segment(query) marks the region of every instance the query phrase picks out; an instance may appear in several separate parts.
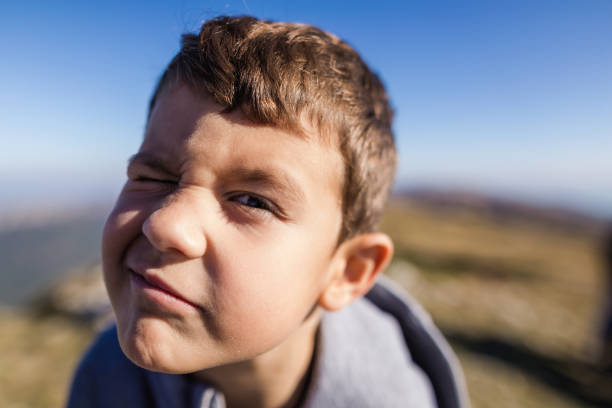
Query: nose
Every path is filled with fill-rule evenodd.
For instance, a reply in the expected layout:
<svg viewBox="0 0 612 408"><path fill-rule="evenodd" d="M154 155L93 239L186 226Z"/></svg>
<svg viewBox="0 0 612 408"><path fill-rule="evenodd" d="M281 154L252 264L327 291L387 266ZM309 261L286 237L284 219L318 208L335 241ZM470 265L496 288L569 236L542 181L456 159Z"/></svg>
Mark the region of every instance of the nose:
<svg viewBox="0 0 612 408"><path fill-rule="evenodd" d="M165 252L174 250L189 258L198 258L203 256L206 250L207 243L204 231L198 219L199 211L196 210L194 203L190 203L183 199L177 198L166 203L161 207L152 212L145 221L142 226L142 231L152 245L160 251Z"/></svg>

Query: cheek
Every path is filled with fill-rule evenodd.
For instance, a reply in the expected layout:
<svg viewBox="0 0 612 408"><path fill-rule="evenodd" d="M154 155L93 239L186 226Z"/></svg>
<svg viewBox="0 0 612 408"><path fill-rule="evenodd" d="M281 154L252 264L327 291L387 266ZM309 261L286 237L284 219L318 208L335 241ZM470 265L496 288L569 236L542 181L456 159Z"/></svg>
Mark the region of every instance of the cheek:
<svg viewBox="0 0 612 408"><path fill-rule="evenodd" d="M102 244L103 257L104 261L117 261L125 250L128 243L132 241L140 232L142 224L141 219L137 210L126 210L116 207L108 218L103 229Z"/></svg>
<svg viewBox="0 0 612 408"><path fill-rule="evenodd" d="M105 224L102 237L103 253L104 258L107 254L113 257L120 256L126 245L141 233L142 225L146 217L146 208L152 204L142 200L131 198L129 193L125 192L126 186L118 198L112 211L109 215Z"/></svg>
<svg viewBox="0 0 612 408"><path fill-rule="evenodd" d="M132 206L127 206L120 196L115 207L108 217L103 230L102 237L102 259L104 276L111 299L124 279L121 270L121 263L126 250L129 246L141 234L142 223L144 219L144 212Z"/></svg>
<svg viewBox="0 0 612 408"><path fill-rule="evenodd" d="M311 310L323 287L329 259L327 255L330 251L329 247L321 242L309 242L303 239L303 234L289 236L285 235L269 244L236 246L237 240L227 240L233 244L226 254L219 254L224 263L217 265L218 274L215 297L222 316L230 317L221 322L229 335L235 336L237 330L242 330L241 336L284 336L297 327Z"/></svg>

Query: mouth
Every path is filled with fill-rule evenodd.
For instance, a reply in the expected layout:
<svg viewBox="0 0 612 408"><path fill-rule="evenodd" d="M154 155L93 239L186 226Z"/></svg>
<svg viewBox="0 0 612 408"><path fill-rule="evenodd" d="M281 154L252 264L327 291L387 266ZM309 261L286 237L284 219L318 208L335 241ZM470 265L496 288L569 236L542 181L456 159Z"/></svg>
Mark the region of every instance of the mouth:
<svg viewBox="0 0 612 408"><path fill-rule="evenodd" d="M145 274L137 272L132 269L129 269L130 279L134 287L145 296L153 300L160 305L173 309L178 308L187 308L200 310L200 307L182 296L157 276L150 274Z"/></svg>

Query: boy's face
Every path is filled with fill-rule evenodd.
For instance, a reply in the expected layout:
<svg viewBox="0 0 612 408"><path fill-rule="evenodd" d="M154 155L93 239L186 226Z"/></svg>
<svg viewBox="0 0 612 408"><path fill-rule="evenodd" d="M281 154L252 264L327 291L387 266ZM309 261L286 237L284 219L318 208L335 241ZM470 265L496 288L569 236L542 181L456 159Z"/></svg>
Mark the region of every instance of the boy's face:
<svg viewBox="0 0 612 408"><path fill-rule="evenodd" d="M187 87L178 85L166 90L158 100L150 118L143 144L128 166L128 179L105 226L103 238L103 263L105 280L117 320L119 340L124 351L135 363L150 369L167 372L190 372L254 357L277 346L297 329L312 309L328 281L341 223L340 197L343 169L339 152L318 142L316 137L306 139L281 130L252 124L238 111L226 114L210 99L197 98Z"/></svg>

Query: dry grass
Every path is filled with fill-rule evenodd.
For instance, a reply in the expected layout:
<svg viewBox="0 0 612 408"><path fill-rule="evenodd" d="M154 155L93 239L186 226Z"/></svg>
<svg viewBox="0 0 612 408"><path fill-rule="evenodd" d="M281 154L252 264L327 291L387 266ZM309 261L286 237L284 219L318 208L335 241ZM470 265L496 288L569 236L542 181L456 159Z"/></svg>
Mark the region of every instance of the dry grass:
<svg viewBox="0 0 612 408"><path fill-rule="evenodd" d="M604 383L611 380L592 366L595 360L597 319L602 300L603 274L599 260L598 235L592 231L582 231L518 220L502 219L468 210L435 210L404 202L391 205L382 227L392 236L396 245L396 263L387 271L390 276L401 283L424 305L455 347L463 363L474 407L584 407L612 403L612 396Z"/></svg>
<svg viewBox="0 0 612 408"><path fill-rule="evenodd" d="M64 406L70 379L80 356L92 338L93 330L89 327L77 324L63 317L55 316L40 317L28 312L15 312L1 311L0 316L0 386L0 406L8 408L35 407L59 407Z"/></svg>

